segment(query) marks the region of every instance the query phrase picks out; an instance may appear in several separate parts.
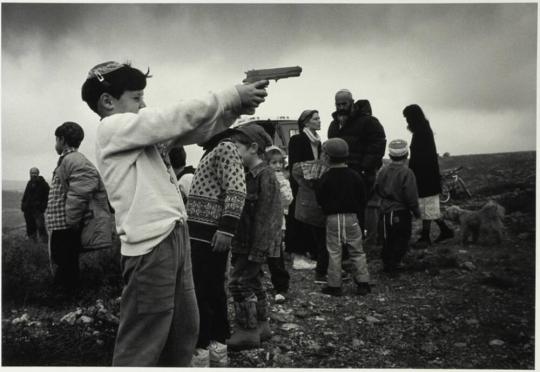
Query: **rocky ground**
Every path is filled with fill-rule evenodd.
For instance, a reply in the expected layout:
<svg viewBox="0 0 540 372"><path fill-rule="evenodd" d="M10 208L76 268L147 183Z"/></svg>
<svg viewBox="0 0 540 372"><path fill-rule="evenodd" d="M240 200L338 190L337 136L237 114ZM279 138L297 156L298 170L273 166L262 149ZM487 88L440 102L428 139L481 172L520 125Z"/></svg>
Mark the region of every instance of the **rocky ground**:
<svg viewBox="0 0 540 372"><path fill-rule="evenodd" d="M291 270L291 289L284 304L271 303L272 339L254 351L230 352L230 367L472 368L501 369L534 369L535 223L535 152L446 158L441 160L441 168L464 165L463 175L475 197L469 200L454 200L463 207L477 209L489 199L496 200L506 208L506 236L502 245L460 245L459 232L455 238L425 250L411 250L406 259L408 269L397 278L390 278L381 272L380 247L367 252L372 281L372 293L364 297L355 296L351 282L345 282L346 295L337 298L319 293L321 286L313 282L313 271ZM85 288L74 300L63 299L49 292L46 247L30 243L18 234L3 232L3 248L2 365L53 365L110 366L118 317L120 288L117 255L105 252L83 257Z"/></svg>

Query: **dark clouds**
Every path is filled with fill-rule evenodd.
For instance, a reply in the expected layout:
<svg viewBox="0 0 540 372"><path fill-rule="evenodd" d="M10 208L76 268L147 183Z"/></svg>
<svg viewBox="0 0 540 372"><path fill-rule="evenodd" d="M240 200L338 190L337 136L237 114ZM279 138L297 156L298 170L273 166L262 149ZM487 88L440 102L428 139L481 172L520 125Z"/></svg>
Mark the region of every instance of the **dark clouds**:
<svg viewBox="0 0 540 372"><path fill-rule="evenodd" d="M106 60L132 60L137 67L150 66L154 75L146 94L151 105L168 103L239 81L246 69L299 64L304 67L303 78L271 85L269 99L259 112L275 115L284 114L298 115L306 106L320 109L324 133L332 108L333 92L344 87L350 88L357 98L369 98L389 137L406 136L401 111L405 105L415 102L424 106L438 132L438 148L453 153L492 152L534 148L536 103L537 4L180 4L87 4L3 3L2 8L2 118L4 171L18 172L9 162L27 150L19 144L26 143L54 164L49 135L64 120L80 121L88 133L86 151L92 154L95 117L80 100L80 86L89 67ZM474 142L484 131L496 129L502 146L495 139L478 147ZM456 141L451 134L472 131L476 138Z"/></svg>

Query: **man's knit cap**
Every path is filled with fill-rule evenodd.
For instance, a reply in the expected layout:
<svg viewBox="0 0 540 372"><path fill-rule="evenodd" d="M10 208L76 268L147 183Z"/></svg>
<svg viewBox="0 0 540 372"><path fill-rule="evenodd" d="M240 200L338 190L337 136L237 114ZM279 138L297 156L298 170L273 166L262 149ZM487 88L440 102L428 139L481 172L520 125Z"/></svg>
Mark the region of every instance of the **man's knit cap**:
<svg viewBox="0 0 540 372"><path fill-rule="evenodd" d="M322 150L326 153L333 158L347 158L349 155L349 149L348 145L346 141L340 138L332 138L325 141L322 145Z"/></svg>
<svg viewBox="0 0 540 372"><path fill-rule="evenodd" d="M408 143L404 140L400 139L396 139L396 140L391 141L388 146L389 154L391 156L396 157L400 157L408 155Z"/></svg>

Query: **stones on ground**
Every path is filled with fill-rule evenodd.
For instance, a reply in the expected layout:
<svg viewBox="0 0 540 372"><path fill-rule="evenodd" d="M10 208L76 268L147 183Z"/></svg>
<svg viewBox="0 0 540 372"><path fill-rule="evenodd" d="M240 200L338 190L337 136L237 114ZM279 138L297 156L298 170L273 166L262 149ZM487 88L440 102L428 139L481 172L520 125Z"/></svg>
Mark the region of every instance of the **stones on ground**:
<svg viewBox="0 0 540 372"><path fill-rule="evenodd" d="M432 342L426 342L428 343L424 343L421 348L422 351L428 354L431 354L437 351L438 349L436 345Z"/></svg>
<svg viewBox="0 0 540 372"><path fill-rule="evenodd" d="M293 314L297 317L301 319L304 319L310 316L311 315L310 311L303 308L302 308L298 310Z"/></svg>
<svg viewBox="0 0 540 372"><path fill-rule="evenodd" d="M380 323L381 321L381 320L373 316L369 315L367 315L366 317L365 315L365 320L369 323L375 324L376 323Z"/></svg>
<svg viewBox="0 0 540 372"><path fill-rule="evenodd" d="M29 317L27 313L24 313L24 314L17 318L13 319L12 324L27 323L29 321Z"/></svg>
<svg viewBox="0 0 540 372"><path fill-rule="evenodd" d="M462 263L461 267L470 271L472 271L476 270L476 266L471 262L469 261L465 261L467 262Z"/></svg>
<svg viewBox="0 0 540 372"><path fill-rule="evenodd" d="M283 323L280 328L283 330L288 331L293 330L300 329L300 325L299 325L295 323Z"/></svg>
<svg viewBox="0 0 540 372"><path fill-rule="evenodd" d="M82 315L77 321L78 323L87 324L93 323L94 319L88 316Z"/></svg>
<svg viewBox="0 0 540 372"><path fill-rule="evenodd" d="M317 316L313 319L316 321L325 321L327 320L323 317L321 316Z"/></svg>
<svg viewBox="0 0 540 372"><path fill-rule="evenodd" d="M309 342L308 340L308 346L307 344L308 349L312 350L316 352L318 352L321 348L320 344L314 341L310 340Z"/></svg>
<svg viewBox="0 0 540 372"><path fill-rule="evenodd" d="M71 325L75 324L76 320L77 322L78 317L82 315L82 309L78 308L77 310L64 315L60 320L60 322L65 322Z"/></svg>
<svg viewBox="0 0 540 372"><path fill-rule="evenodd" d="M439 313L435 315L434 320L439 321L444 321L446 319L444 315L440 313Z"/></svg>
<svg viewBox="0 0 540 372"><path fill-rule="evenodd" d="M527 240L531 238L531 234L526 232L518 234L518 239L523 240Z"/></svg>
<svg viewBox="0 0 540 372"><path fill-rule="evenodd" d="M359 348L365 344L364 342L360 340L355 338L355 339L352 340L352 346L354 349L358 349Z"/></svg>
<svg viewBox="0 0 540 372"><path fill-rule="evenodd" d="M509 278L499 275L492 273L490 273L479 281L482 283L482 284L502 289L508 289L514 286L514 282Z"/></svg>
<svg viewBox="0 0 540 372"><path fill-rule="evenodd" d="M466 320L466 324L471 326L478 325L479 323L479 321L477 319L473 318Z"/></svg>
<svg viewBox="0 0 540 372"><path fill-rule="evenodd" d="M271 319L280 323L289 323L293 322L295 318L293 314L292 313L292 309L284 310L285 309L281 309L276 312L272 312L270 315Z"/></svg>
<svg viewBox="0 0 540 372"><path fill-rule="evenodd" d="M494 339L489 342L490 347L491 346L500 346L504 345L505 342L499 339Z"/></svg>
<svg viewBox="0 0 540 372"><path fill-rule="evenodd" d="M468 345L464 342L457 342L453 344L455 345L454 346L459 348L463 348L467 346Z"/></svg>

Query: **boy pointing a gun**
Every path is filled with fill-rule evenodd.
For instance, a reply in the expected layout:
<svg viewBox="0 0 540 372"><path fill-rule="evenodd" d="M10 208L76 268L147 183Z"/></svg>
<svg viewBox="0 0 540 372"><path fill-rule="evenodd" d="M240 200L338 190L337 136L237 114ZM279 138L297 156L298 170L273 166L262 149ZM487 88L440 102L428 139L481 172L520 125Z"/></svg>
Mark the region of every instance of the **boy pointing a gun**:
<svg viewBox="0 0 540 372"><path fill-rule="evenodd" d="M214 135L226 129L242 114L253 114L257 106L265 100L267 80L235 86L221 92L209 94L205 97L184 101L163 109L145 108L144 91L149 75L124 63L104 62L91 69L82 87L82 98L100 118L96 141L96 156L98 168L103 178L116 218L116 228L121 241L121 263L124 286L122 294L120 320L113 357L113 366L189 366L197 339L199 318L192 275L186 211L167 153L171 147L204 142Z"/></svg>

